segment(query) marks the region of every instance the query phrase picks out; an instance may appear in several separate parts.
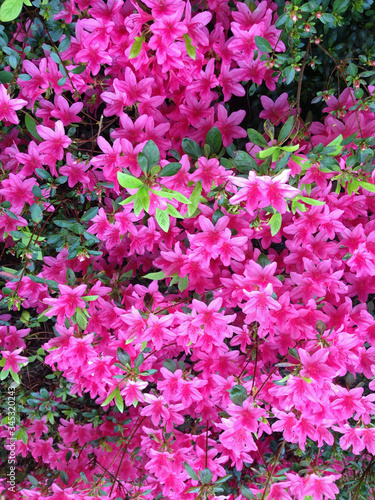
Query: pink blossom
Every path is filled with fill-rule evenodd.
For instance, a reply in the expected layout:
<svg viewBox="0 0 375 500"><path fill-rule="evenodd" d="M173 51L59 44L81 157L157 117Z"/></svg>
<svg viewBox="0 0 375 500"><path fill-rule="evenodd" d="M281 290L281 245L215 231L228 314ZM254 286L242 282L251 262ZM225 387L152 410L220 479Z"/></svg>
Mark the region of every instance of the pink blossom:
<svg viewBox="0 0 375 500"><path fill-rule="evenodd" d="M27 103L27 101L20 99L11 99L11 98L3 84L0 84L0 120L4 120L10 123L14 124L18 124L19 120L17 116L16 111L22 109Z"/></svg>

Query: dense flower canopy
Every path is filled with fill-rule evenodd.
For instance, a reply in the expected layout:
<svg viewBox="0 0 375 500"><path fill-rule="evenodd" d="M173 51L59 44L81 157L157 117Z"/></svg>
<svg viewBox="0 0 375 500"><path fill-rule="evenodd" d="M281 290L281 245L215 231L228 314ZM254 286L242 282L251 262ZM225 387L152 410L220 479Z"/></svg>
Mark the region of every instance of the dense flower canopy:
<svg viewBox="0 0 375 500"><path fill-rule="evenodd" d="M0 347L4 401L0 434L4 441L2 468L11 472L0 481L6 499L70 500L108 497L112 499L310 500L375 498L375 378L375 200L373 147L375 143L374 48L363 49L358 62L341 60L322 45L321 53L336 64L339 87L307 96L323 103L320 116L309 117L301 104L308 63L312 72L323 36L343 24L349 11L355 20L372 2L357 8L344 1L283 2L210 0L206 3L181 0L69 0L59 5L26 1L13 33L2 26L3 53L0 90L0 192L1 290ZM342 76L347 88L339 88Z"/></svg>

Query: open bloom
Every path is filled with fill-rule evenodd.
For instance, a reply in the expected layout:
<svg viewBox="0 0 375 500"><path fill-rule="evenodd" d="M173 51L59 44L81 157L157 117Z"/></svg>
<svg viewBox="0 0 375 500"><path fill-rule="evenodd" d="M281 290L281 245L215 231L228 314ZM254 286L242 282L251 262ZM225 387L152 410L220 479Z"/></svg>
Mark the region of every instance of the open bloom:
<svg viewBox="0 0 375 500"><path fill-rule="evenodd" d="M287 206L285 198L292 198L301 193L300 190L287 184L291 172L289 169L285 169L282 173L274 177L264 176L260 177L260 187L263 194L263 197L260 203L260 207L265 207L270 205L282 214L284 214L287 210Z"/></svg>
<svg viewBox="0 0 375 500"><path fill-rule="evenodd" d="M269 310L281 310L281 305L272 297L273 291L272 284L268 284L264 290L254 291L249 292L243 289L244 294L249 298L247 302L243 307L243 311L247 314L246 322L250 322L255 321L264 322L265 318L269 315Z"/></svg>
<svg viewBox="0 0 375 500"><path fill-rule="evenodd" d="M86 285L81 285L75 288L59 284L60 295L57 299L49 298L44 299L44 303L53 306L44 314L48 317L57 316L58 323L63 323L66 316L67 318L71 317L75 312L77 307L80 308L85 308L86 302L81 298L86 290Z"/></svg>
<svg viewBox="0 0 375 500"><path fill-rule="evenodd" d="M16 373L20 371L19 364L28 362L28 358L23 356L20 356L20 352L24 349L20 348L11 352L9 351L3 351L2 354L4 358L6 361L5 365L3 369L5 371L9 369Z"/></svg>
<svg viewBox="0 0 375 500"><path fill-rule="evenodd" d="M24 107L27 103L27 101L20 99L11 99L10 95L8 95L5 87L1 83L0 88L0 120L4 120L10 123L14 124L18 124L19 120L17 116L16 111Z"/></svg>

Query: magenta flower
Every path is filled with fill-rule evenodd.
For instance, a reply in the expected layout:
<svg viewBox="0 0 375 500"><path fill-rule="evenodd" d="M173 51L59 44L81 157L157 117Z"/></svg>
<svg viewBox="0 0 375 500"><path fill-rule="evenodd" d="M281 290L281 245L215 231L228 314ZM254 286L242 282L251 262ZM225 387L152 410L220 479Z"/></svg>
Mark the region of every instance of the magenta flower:
<svg viewBox="0 0 375 500"><path fill-rule="evenodd" d="M243 312L247 314L246 318L246 322L249 323L253 321L257 321L262 322L268 317L271 310L281 310L281 304L275 300L272 296L273 292L273 288L270 282L263 290L255 291L248 292L247 290L243 290L244 294L249 298L246 304L242 306L243 308Z"/></svg>
<svg viewBox="0 0 375 500"><path fill-rule="evenodd" d="M62 121L58 120L55 125L55 131L51 130L51 129L42 125L37 125L37 131L41 137L46 140L39 147L39 151L47 154L57 160L62 160L64 153L64 149L68 147L72 142L70 138L65 135L64 127Z"/></svg>
<svg viewBox="0 0 375 500"><path fill-rule="evenodd" d="M23 108L27 103L27 101L20 99L11 99L11 98L3 84L0 84L0 120L4 120L10 123L14 124L18 124L19 120L17 116L16 111Z"/></svg>
<svg viewBox="0 0 375 500"><path fill-rule="evenodd" d="M44 313L48 317L57 316L58 323L63 324L65 317L70 318L75 312L77 308L86 308L86 302L81 298L85 293L87 286L85 285L81 285L75 288L59 284L60 295L57 299L51 298L46 298L43 302L53 307Z"/></svg>
<svg viewBox="0 0 375 500"><path fill-rule="evenodd" d="M329 355L329 350L325 348L320 349L311 355L308 352L301 348L299 348L298 351L303 368L300 372L303 377L307 378L311 378L319 384L323 383L325 379L331 379L336 375L336 371L325 363Z"/></svg>
<svg viewBox="0 0 375 500"><path fill-rule="evenodd" d="M5 371L9 369L11 369L14 373L18 373L20 370L19 364L23 364L28 362L28 358L23 356L20 356L20 354L23 350L23 348L19 348L11 352L9 351L4 351L2 352L3 358L7 360L3 369Z"/></svg>
<svg viewBox="0 0 375 500"><path fill-rule="evenodd" d="M262 176L259 181L261 190L263 194L263 197L260 203L259 207L265 207L270 205L283 215L287 210L287 206L285 198L292 198L300 194L300 190L287 184L290 174L290 170L286 168L283 172L274 177Z"/></svg>
<svg viewBox="0 0 375 500"><path fill-rule="evenodd" d="M242 110L234 112L228 118L228 113L223 105L219 104L217 110L217 115L218 119L215 124L219 129L222 134L224 147L228 147L232 143L234 138L242 138L247 136L246 131L238 125L242 122L246 115L246 112Z"/></svg>
<svg viewBox="0 0 375 500"><path fill-rule="evenodd" d="M34 178L22 180L20 176L9 172L9 178L5 179L1 182L2 188L0 192L4 197L11 202L13 212L17 213L17 214L21 213L24 207L25 203L32 204L34 199L34 195L32 191L33 186L37 184Z"/></svg>
<svg viewBox="0 0 375 500"><path fill-rule="evenodd" d="M304 492L307 495L312 495L314 500L335 499L339 491L338 487L333 483L341 477L341 474L338 474L326 476L318 476L314 473L309 476L309 481Z"/></svg>

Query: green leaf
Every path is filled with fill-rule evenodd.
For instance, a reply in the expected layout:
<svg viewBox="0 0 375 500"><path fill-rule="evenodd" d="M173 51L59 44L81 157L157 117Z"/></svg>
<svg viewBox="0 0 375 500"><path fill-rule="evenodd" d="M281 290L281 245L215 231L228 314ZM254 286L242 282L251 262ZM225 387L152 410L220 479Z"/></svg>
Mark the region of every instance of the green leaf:
<svg viewBox="0 0 375 500"><path fill-rule="evenodd" d="M197 210L202 190L202 185L200 180L196 184L190 197L190 204L188 207L188 213L189 217L192 217L196 210Z"/></svg>
<svg viewBox="0 0 375 500"><path fill-rule="evenodd" d="M37 479L33 476L29 475L27 475L27 478L33 486L37 486L39 483Z"/></svg>
<svg viewBox="0 0 375 500"><path fill-rule="evenodd" d="M185 137L182 141L182 147L183 151L193 159L197 159L202 156L201 148L199 146L194 140L186 138Z"/></svg>
<svg viewBox="0 0 375 500"><path fill-rule="evenodd" d="M217 222L217 221L225 215L220 209L218 209L213 213L212 218L212 222L215 226Z"/></svg>
<svg viewBox="0 0 375 500"><path fill-rule="evenodd" d="M87 484L89 484L89 481L85 473L83 472L85 471L81 471L80 474L81 479Z"/></svg>
<svg viewBox="0 0 375 500"><path fill-rule="evenodd" d="M216 484L221 484L226 482L232 478L234 476L231 474L229 474L221 478L216 480L215 483Z"/></svg>
<svg viewBox="0 0 375 500"><path fill-rule="evenodd" d="M259 147L263 147L267 148L268 146L266 139L260 133L254 129L248 129L247 131L249 139L252 143L259 146Z"/></svg>
<svg viewBox="0 0 375 500"><path fill-rule="evenodd" d="M77 307L75 315L78 326L83 330L85 330L87 326L88 322L87 318L84 313L83 310Z"/></svg>
<svg viewBox="0 0 375 500"><path fill-rule="evenodd" d="M276 152L280 150L281 149L277 146L271 146L273 147L269 147L266 149L257 153L257 156L261 159L267 158L268 157L272 155Z"/></svg>
<svg viewBox="0 0 375 500"><path fill-rule="evenodd" d="M141 352L136 358L134 361L134 367L138 368L143 364L144 360L144 356Z"/></svg>
<svg viewBox="0 0 375 500"><path fill-rule="evenodd" d="M51 175L45 170L40 168L36 168L35 171L39 177L40 177L45 180L52 181L53 179ZM27 116L26 117L27 119Z"/></svg>
<svg viewBox="0 0 375 500"><path fill-rule="evenodd" d="M260 254L257 260L257 263L261 265L264 269L267 265L271 264L271 262L268 257L264 254Z"/></svg>
<svg viewBox="0 0 375 500"><path fill-rule="evenodd" d="M248 174L250 170L258 170L258 166L256 162L247 152L243 151L236 151L233 153L234 165L241 173L245 173Z"/></svg>
<svg viewBox="0 0 375 500"><path fill-rule="evenodd" d="M4 209L4 211L8 216L14 220L18 220L18 216L11 211L7 209Z"/></svg>
<svg viewBox="0 0 375 500"><path fill-rule="evenodd" d="M240 490L243 497L249 500L252 500L257 498L251 491L249 487L246 485L245 484L241 484L240 486Z"/></svg>
<svg viewBox="0 0 375 500"><path fill-rule="evenodd" d="M20 384L20 381L18 373L12 371L14 370L10 369L10 373L13 380L18 384ZM26 440L25 445L27 441L27 433L26 435ZM22 437L21 439L23 440Z"/></svg>
<svg viewBox="0 0 375 500"><path fill-rule="evenodd" d="M272 52L272 47L268 41L264 38L259 36L255 36L254 40L257 47L260 51L265 53Z"/></svg>
<svg viewBox="0 0 375 500"><path fill-rule="evenodd" d="M0 71L0 83L6 83L4 84L11 83L11 82L13 78L13 74L7 71Z"/></svg>
<svg viewBox="0 0 375 500"><path fill-rule="evenodd" d="M97 295L90 295L86 296L83 296L82 298L85 302L89 302L97 300L99 296Z"/></svg>
<svg viewBox="0 0 375 500"><path fill-rule="evenodd" d="M150 197L148 189L146 186L142 186L138 191L136 197L136 198L140 203L142 208L147 212L149 208L150 202Z"/></svg>
<svg viewBox="0 0 375 500"><path fill-rule="evenodd" d="M242 403L246 400L248 396L247 391L244 386L240 385L235 385L229 391L230 398L233 403L237 405L242 405Z"/></svg>
<svg viewBox="0 0 375 500"><path fill-rule="evenodd" d="M117 177L118 177L118 181L121 186L127 189L135 189L139 188L144 185L143 184L141 180L135 177L130 174L126 174L121 172L118 172Z"/></svg>
<svg viewBox="0 0 375 500"><path fill-rule="evenodd" d="M122 363L124 366L129 365L130 367L131 363L131 359L129 355L124 349L120 348L118 348L117 351L117 357L120 363Z"/></svg>
<svg viewBox="0 0 375 500"><path fill-rule="evenodd" d="M358 71L358 67L354 63L350 63L348 66L347 71L350 76L355 77L357 75Z"/></svg>
<svg viewBox="0 0 375 500"><path fill-rule="evenodd" d="M336 23L336 19L334 15L330 13L325 13L321 16L320 21L324 24L330 24L335 25Z"/></svg>
<svg viewBox="0 0 375 500"><path fill-rule="evenodd" d="M170 224L169 213L165 210L161 210L160 208L156 208L156 210L155 217L157 222L160 227L164 232L168 232Z"/></svg>
<svg viewBox="0 0 375 500"><path fill-rule="evenodd" d="M124 402L122 397L118 388L117 388L115 392L115 399L116 405L120 412L121 413L123 413L124 409Z"/></svg>
<svg viewBox="0 0 375 500"><path fill-rule="evenodd" d="M290 116L283 126L279 133L278 142L284 142L289 136L293 128L295 120L295 116Z"/></svg>
<svg viewBox="0 0 375 500"><path fill-rule="evenodd" d="M149 140L144 147L142 152L145 157L146 157L148 165L148 172L146 173L149 173L154 166L158 164L159 164L160 159L160 155L159 150L156 144L153 140Z"/></svg>
<svg viewBox="0 0 375 500"><path fill-rule="evenodd" d="M125 205L129 204L135 200L136 199L136 195L133 195L129 197L119 203L119 205Z"/></svg>
<svg viewBox="0 0 375 500"><path fill-rule="evenodd" d="M41 208L38 204L34 203L30 208L30 214L32 219L35 223L39 223L42 220L43 216L43 212Z"/></svg>
<svg viewBox="0 0 375 500"><path fill-rule="evenodd" d="M59 476L62 482L66 485L70 484L69 483L69 479L68 474L64 471L60 471L59 474Z"/></svg>
<svg viewBox="0 0 375 500"><path fill-rule="evenodd" d="M206 468L199 472L199 474L203 484L208 484L212 481L213 475L210 469Z"/></svg>
<svg viewBox="0 0 375 500"><path fill-rule="evenodd" d="M20 428L13 434L13 438L20 440L25 444L27 444L28 439L28 435L25 429L21 428Z"/></svg>
<svg viewBox="0 0 375 500"><path fill-rule="evenodd" d="M169 215L176 218L184 218L184 216L178 212L178 210L172 205L168 203L167 205L167 209L166 209Z"/></svg>
<svg viewBox="0 0 375 500"><path fill-rule="evenodd" d="M44 141L43 140L38 133L36 129L36 122L29 114L25 115L25 124L28 131L33 137L40 141ZM36 169L37 173L38 171L42 170L44 173L45 171L41 169Z"/></svg>
<svg viewBox="0 0 375 500"><path fill-rule="evenodd" d="M222 135L219 129L216 126L212 128L207 132L205 140L205 144L208 144L210 147L210 152L214 154L218 154L220 151L222 147Z"/></svg>
<svg viewBox="0 0 375 500"><path fill-rule="evenodd" d="M174 175L179 172L179 171L182 167L181 163L170 163L163 167L162 169L157 176L158 177L169 177Z"/></svg>
<svg viewBox="0 0 375 500"><path fill-rule="evenodd" d="M138 153L137 158L138 165L141 167L142 172L143 172L146 174L150 173L149 171L147 158L146 157L143 153Z"/></svg>
<svg viewBox="0 0 375 500"><path fill-rule="evenodd" d="M281 227L282 219L281 213L277 212L273 214L268 224L271 226L271 235L274 236L278 233Z"/></svg>
<svg viewBox="0 0 375 500"><path fill-rule="evenodd" d="M285 77L285 84L288 85L292 82L295 76L295 71L294 67L290 66L286 68L285 68L283 72L283 76Z"/></svg>
<svg viewBox="0 0 375 500"><path fill-rule="evenodd" d="M186 50L188 55L194 60L196 59L196 48L192 45L192 41L190 36L188 34L184 34L183 39L184 37Z"/></svg>
<svg viewBox="0 0 375 500"><path fill-rule="evenodd" d="M75 285L76 277L74 272L71 268L67 268L66 275L66 279L69 285L72 287Z"/></svg>
<svg viewBox="0 0 375 500"><path fill-rule="evenodd" d="M332 152L328 153L331 156L335 156L339 154L343 148L342 144L343 140L343 136L341 134L338 136L325 147L328 148L334 148Z"/></svg>
<svg viewBox="0 0 375 500"><path fill-rule="evenodd" d="M364 181L360 181L359 184L360 186L368 191L373 192L375 192L375 185Z"/></svg>
<svg viewBox="0 0 375 500"><path fill-rule="evenodd" d="M97 214L99 210L99 207L94 207L90 209L82 216L81 221L84 222L88 221L94 218Z"/></svg>
<svg viewBox="0 0 375 500"><path fill-rule="evenodd" d="M38 185L34 185L32 188L32 193L33 193L35 197L40 198L42 198L42 192L39 186Z"/></svg>
<svg viewBox="0 0 375 500"><path fill-rule="evenodd" d="M194 480L198 481L199 479L198 475L196 473L192 467L186 462L185 461L184 466L186 471L190 477Z"/></svg>
<svg viewBox="0 0 375 500"><path fill-rule="evenodd" d="M191 203L189 199L183 195L183 194L176 191L172 191L171 193L173 198L185 204L189 204Z"/></svg>
<svg viewBox="0 0 375 500"><path fill-rule="evenodd" d="M70 73L76 74L80 74L84 72L86 68L86 66L84 65L80 66L78 66L72 70L70 70Z"/></svg>
<svg viewBox="0 0 375 500"><path fill-rule="evenodd" d="M23 4L23 0L5 0L1 6L0 11L0 21L3 22L7 22L12 21L18 17L21 12Z"/></svg>
<svg viewBox="0 0 375 500"><path fill-rule="evenodd" d="M69 33L66 33L64 38L59 45L58 49L59 53L66 51L70 46L71 42L71 37Z"/></svg>
<svg viewBox="0 0 375 500"><path fill-rule="evenodd" d="M153 280L160 280L165 279L165 273L164 271L160 271L160 272L149 273L143 276L145 278Z"/></svg>
<svg viewBox="0 0 375 500"><path fill-rule="evenodd" d="M101 405L101 406L105 406L109 404L115 397L116 396L116 392L118 388L116 386L116 389L109 394L109 395L104 401Z"/></svg>
<svg viewBox="0 0 375 500"><path fill-rule="evenodd" d="M317 206L321 206L325 204L326 203L325 201L317 200L311 198L305 197L300 197L299 199L307 204Z"/></svg>
<svg viewBox="0 0 375 500"><path fill-rule="evenodd" d="M145 41L145 37L143 35L140 37L135 37L135 41L133 43L130 51L129 58L130 59L136 58L140 53L142 49L143 42Z"/></svg>
<svg viewBox="0 0 375 500"><path fill-rule="evenodd" d="M351 0L335 0L334 4L333 5L333 11L338 14L340 14L344 13L347 9L349 5Z"/></svg>
<svg viewBox="0 0 375 500"><path fill-rule="evenodd" d="M189 286L189 280L188 275L183 278L180 278L178 282L178 288L181 293Z"/></svg>

